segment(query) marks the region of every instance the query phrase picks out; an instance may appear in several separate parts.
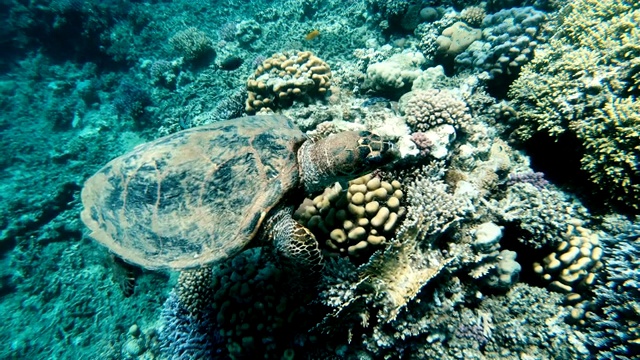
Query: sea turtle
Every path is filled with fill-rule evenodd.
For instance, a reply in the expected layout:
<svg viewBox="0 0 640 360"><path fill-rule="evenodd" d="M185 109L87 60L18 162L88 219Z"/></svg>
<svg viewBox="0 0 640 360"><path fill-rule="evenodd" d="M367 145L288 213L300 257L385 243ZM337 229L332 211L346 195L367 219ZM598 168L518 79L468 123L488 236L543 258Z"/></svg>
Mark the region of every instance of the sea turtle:
<svg viewBox="0 0 640 360"><path fill-rule="evenodd" d="M239 118L184 130L138 146L130 152L111 161L85 182L81 197L84 208L81 215L82 220L91 231L91 237L125 260L149 269L184 269L209 264L233 256L245 248L271 242L279 255L290 261L315 266L322 262L315 237L291 217L292 208L301 202L305 195L320 191L336 181L343 183L393 161L398 155L392 143L366 131L345 131L317 141L308 140L289 118L277 115L240 117Z"/></svg>

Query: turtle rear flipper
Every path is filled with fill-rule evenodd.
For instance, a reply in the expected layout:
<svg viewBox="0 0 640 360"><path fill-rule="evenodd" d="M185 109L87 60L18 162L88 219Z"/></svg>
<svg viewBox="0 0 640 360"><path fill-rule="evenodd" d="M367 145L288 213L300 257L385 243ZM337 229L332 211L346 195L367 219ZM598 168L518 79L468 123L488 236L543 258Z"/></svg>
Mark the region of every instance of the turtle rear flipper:
<svg viewBox="0 0 640 360"><path fill-rule="evenodd" d="M284 266L292 269L298 272L302 271L316 273L321 271L323 267L323 257L315 237L308 229L293 219L290 208L285 208L277 211L270 219L265 229L267 238L271 242L278 261Z"/></svg>

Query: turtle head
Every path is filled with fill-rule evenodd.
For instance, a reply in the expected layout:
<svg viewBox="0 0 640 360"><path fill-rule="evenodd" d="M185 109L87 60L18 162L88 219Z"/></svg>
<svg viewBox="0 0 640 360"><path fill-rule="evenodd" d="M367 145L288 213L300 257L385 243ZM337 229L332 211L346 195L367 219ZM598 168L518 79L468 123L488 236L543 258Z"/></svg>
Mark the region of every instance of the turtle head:
<svg viewBox="0 0 640 360"><path fill-rule="evenodd" d="M308 141L300 148L299 153L300 170L302 175L302 181L308 194L322 190L335 182L345 183L362 175L366 174L399 158L399 153L392 142L368 131L347 131L332 135L316 142Z"/></svg>

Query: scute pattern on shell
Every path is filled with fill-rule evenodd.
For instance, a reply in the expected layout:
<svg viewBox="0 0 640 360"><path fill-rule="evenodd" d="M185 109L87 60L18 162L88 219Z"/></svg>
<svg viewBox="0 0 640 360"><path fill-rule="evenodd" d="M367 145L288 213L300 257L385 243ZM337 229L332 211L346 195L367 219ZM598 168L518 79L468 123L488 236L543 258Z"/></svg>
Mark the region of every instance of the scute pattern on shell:
<svg viewBox="0 0 640 360"><path fill-rule="evenodd" d="M92 231L91 236L124 259L150 269L167 268L181 269L208 264L233 255L240 251L254 238L268 211L278 204L285 193L299 185L299 172L296 153L305 136L286 116L257 116L234 119L182 131L139 146L131 152L113 160L86 182L82 194L83 210L81 218Z"/></svg>

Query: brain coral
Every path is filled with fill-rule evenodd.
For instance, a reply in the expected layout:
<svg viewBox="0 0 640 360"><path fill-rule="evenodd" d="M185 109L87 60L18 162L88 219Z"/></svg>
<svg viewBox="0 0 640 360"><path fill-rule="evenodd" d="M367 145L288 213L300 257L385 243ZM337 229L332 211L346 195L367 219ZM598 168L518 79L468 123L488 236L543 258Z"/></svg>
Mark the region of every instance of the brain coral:
<svg viewBox="0 0 640 360"><path fill-rule="evenodd" d="M623 204L637 210L640 206L640 173L637 168L640 157L640 106L637 99L640 80L640 33L637 26L640 20L640 2L630 2L577 0L566 6L561 19L560 34L565 36L553 40L545 46L540 46L531 62L523 68L521 75L512 85L509 94L518 113L518 128L514 133L525 141L537 132L544 132L555 138L566 131L575 136L581 144L584 155L581 160L582 168L587 171L593 184L599 188L610 203Z"/></svg>

